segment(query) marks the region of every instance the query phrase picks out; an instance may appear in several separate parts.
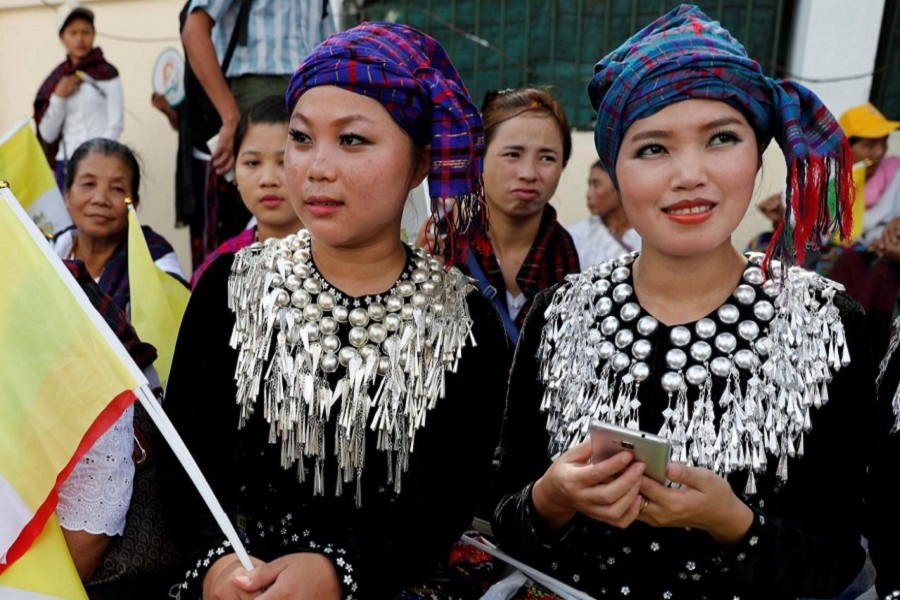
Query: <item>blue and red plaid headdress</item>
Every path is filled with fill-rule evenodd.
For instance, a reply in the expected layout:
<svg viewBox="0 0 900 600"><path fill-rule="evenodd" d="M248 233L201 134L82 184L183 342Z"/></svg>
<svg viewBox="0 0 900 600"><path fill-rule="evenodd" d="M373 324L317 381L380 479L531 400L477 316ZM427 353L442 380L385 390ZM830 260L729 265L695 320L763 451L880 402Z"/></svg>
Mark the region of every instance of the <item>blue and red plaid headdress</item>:
<svg viewBox="0 0 900 600"><path fill-rule="evenodd" d="M807 245L817 248L823 238L837 226L843 234L849 234L851 227L851 206L854 189L852 181L852 155L847 141L833 116L814 93L795 82L766 78L757 62L749 58L743 46L726 30L695 6L682 5L659 18L637 33L595 65L595 74L587 89L591 102L598 115L595 131L596 148L605 168L615 180L615 165L624 132L637 120L651 116L668 105L691 98L721 100L745 114L763 148L774 138L784 152L788 165L785 217L774 234L766 258L774 257L789 263L802 259Z"/></svg>
<svg viewBox="0 0 900 600"><path fill-rule="evenodd" d="M289 109L293 110L301 95L314 86L333 85L374 99L383 105L398 125L419 145L431 144L431 164L428 179L435 221L444 220L448 225L444 251L449 265L463 261L467 247L466 241L486 245L486 213L481 175L484 150L484 133L480 113L442 46L434 39L406 25L391 23L364 23L356 27L333 35L321 44L300 64L289 85L286 98Z"/></svg>

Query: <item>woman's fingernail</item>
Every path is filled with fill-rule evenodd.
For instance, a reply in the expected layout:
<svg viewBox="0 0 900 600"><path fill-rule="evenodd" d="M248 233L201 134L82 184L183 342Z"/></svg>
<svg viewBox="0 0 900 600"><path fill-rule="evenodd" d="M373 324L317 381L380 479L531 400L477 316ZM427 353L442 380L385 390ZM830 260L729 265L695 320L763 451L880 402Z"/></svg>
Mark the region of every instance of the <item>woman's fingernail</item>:
<svg viewBox="0 0 900 600"><path fill-rule="evenodd" d="M235 577L236 581L237 581L243 585L247 586L251 585L252 582L248 575L244 574L242 574Z"/></svg>

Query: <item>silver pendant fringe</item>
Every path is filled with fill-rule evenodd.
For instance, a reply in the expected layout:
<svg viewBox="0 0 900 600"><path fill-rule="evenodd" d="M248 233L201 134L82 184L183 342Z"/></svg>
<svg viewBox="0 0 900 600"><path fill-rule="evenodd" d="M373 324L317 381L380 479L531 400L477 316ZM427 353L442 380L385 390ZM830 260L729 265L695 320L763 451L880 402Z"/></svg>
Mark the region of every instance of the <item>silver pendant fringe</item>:
<svg viewBox="0 0 900 600"><path fill-rule="evenodd" d="M256 409L261 386L263 416L270 425L269 443L281 442L281 464L285 469L296 465L299 481L306 479L305 458L313 461L315 495L324 495L324 468L329 451L325 433L328 420L337 421L332 452L337 459L338 475L335 493L340 495L344 483L357 481L356 503L361 505L361 477L365 461L367 427L377 438L377 448L388 456L388 481L399 494L417 431L425 425L428 412L444 394L445 371L454 372L467 340L475 345L466 296L472 288L470 279L455 268L445 272L437 261L415 248L414 269L385 296L367 297L360 307L342 303L343 296L317 275L311 258L309 233L302 229L298 234L251 246L237 253L229 282L229 306L237 318L230 343L239 353L235 375L241 428ZM341 325L350 328L348 336L338 336Z"/></svg>
<svg viewBox="0 0 900 600"><path fill-rule="evenodd" d="M713 470L722 475L743 469L749 473L745 493L756 493L754 473L764 473L770 456L778 460L777 477L787 481L788 457L803 456L804 436L812 427L811 410L828 402L827 384L835 371L850 363L841 316L832 301L840 285L798 268L791 268L782 280L778 264L773 279L766 282L759 266L763 255L753 255L731 302L751 307L754 317L738 323L740 312L735 304L727 303L717 311L717 320L706 318L694 323L694 332L682 325L671 328L669 349L665 355L668 371L656 375L668 397L659 434L671 440L673 460ZM629 269L637 254L632 253L568 277L565 285L559 288L545 314L547 321L540 346L541 376L546 386L541 410L546 412L551 454L556 455L584 440L594 418L639 430L639 387L651 375L648 366L652 345L642 336L650 336L659 324L650 314L638 318L642 310L634 301ZM720 397L713 397L712 376L725 383ZM738 337L724 330L724 324L737 326ZM738 350L739 336L747 348ZM717 420L714 403L718 404L720 414Z"/></svg>

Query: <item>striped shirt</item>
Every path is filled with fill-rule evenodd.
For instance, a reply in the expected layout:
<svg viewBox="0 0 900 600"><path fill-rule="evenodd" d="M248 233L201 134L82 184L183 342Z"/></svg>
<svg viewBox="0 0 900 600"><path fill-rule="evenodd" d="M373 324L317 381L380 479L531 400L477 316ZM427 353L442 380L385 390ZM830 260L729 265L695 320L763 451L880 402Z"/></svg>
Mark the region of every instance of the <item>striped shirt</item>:
<svg viewBox="0 0 900 600"><path fill-rule="evenodd" d="M336 30L336 19L331 10L325 10L329 0L254 0L250 5L246 46L237 45L226 76L233 77L250 74L261 75L292 75L300 62L322 41ZM220 65L223 60L232 34L235 28L241 0L192 0L189 11L204 10L215 23L212 32L212 38Z"/></svg>

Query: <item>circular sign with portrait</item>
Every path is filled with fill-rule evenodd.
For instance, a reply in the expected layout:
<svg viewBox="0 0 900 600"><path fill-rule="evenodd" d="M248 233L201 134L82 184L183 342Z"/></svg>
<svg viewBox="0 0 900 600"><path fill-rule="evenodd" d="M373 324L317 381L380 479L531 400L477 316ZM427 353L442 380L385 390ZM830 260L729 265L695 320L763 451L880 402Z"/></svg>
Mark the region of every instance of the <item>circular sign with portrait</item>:
<svg viewBox="0 0 900 600"><path fill-rule="evenodd" d="M157 59L152 74L152 86L155 93L164 95L169 104L174 107L181 103L185 98L184 81L184 62L178 51L173 48L166 48Z"/></svg>

